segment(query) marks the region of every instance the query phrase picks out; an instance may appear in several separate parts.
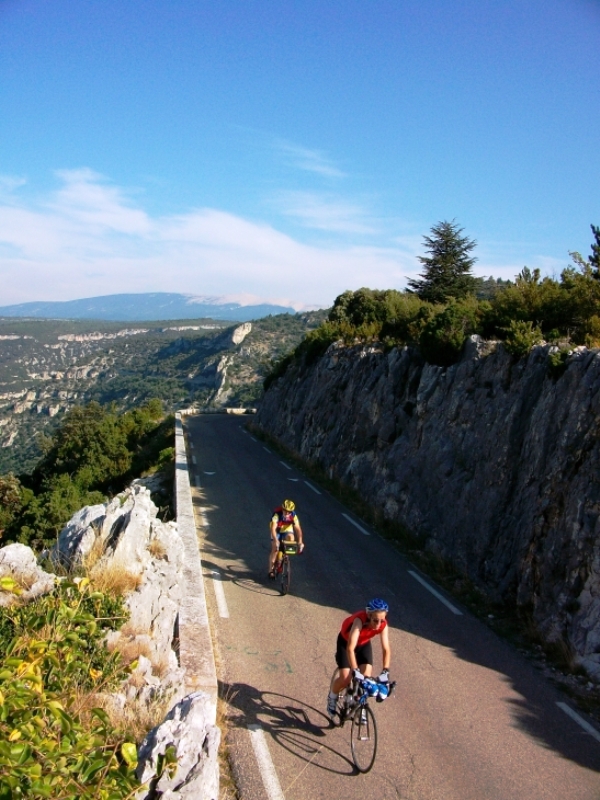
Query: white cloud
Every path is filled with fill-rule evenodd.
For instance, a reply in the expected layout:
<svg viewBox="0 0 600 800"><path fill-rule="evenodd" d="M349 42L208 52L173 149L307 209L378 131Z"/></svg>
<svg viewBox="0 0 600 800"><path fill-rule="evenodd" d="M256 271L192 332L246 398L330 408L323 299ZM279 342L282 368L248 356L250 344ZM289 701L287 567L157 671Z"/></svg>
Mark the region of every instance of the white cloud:
<svg viewBox="0 0 600 800"><path fill-rule="evenodd" d="M350 238L339 246L323 247L302 243L266 224L250 221L221 210L204 208L177 215L152 216L132 200L132 195L89 170L57 172L61 184L57 190L32 202L0 202L0 305L43 300L65 300L113 293L163 291L225 297L252 297L250 302L271 301L299 308L330 305L340 292L366 285L376 288L400 287L412 265L410 256L399 248L356 246ZM348 233L363 232L360 208L320 205L316 202L312 205L314 220L320 218Z"/></svg>

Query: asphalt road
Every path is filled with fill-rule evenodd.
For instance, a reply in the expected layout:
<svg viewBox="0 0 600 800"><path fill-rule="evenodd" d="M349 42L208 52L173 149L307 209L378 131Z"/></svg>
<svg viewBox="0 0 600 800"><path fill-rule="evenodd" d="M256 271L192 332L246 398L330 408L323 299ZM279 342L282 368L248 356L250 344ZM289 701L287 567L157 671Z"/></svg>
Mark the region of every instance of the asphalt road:
<svg viewBox="0 0 600 800"><path fill-rule="evenodd" d="M224 415L205 415L186 419L191 473L196 511L208 523L201 547L208 603L215 623L217 668L230 713L231 754L242 800L364 800L369 797L385 800L598 800L600 796L600 734L589 733L557 703L569 703L527 660L454 601L334 499L245 431L242 418ZM394 698L373 706L378 720L379 749L374 769L366 775L356 774L350 758L349 727L331 728L324 712L336 638L342 620L373 596L382 596L390 603L391 676L399 682ZM306 553L294 558L291 593L282 597L266 576L271 512L287 496L295 501L305 535ZM380 666L380 647L375 641L376 669Z"/></svg>

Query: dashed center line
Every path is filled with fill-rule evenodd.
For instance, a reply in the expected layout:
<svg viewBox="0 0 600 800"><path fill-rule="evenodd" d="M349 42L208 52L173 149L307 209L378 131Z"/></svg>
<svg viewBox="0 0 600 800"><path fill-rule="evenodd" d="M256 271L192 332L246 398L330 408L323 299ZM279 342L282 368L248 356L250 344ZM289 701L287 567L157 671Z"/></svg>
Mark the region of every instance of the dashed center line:
<svg viewBox="0 0 600 800"><path fill-rule="evenodd" d="M269 800L285 800L268 748L264 732L260 725L248 725L252 745L258 764L265 790Z"/></svg>
<svg viewBox="0 0 600 800"><path fill-rule="evenodd" d="M585 731L598 741L600 741L600 733L590 724L564 702L556 702L557 706L580 726Z"/></svg>
<svg viewBox="0 0 600 800"><path fill-rule="evenodd" d="M214 590L219 614L221 618L229 618L229 613L221 578L219 571L214 570L212 573Z"/></svg>
<svg viewBox="0 0 600 800"><path fill-rule="evenodd" d="M197 461L195 455L192 455L192 461L195 466L197 463Z"/></svg>
<svg viewBox="0 0 600 800"><path fill-rule="evenodd" d="M264 450L268 453L270 454L271 452L267 447L263 446L263 450Z"/></svg>
<svg viewBox="0 0 600 800"><path fill-rule="evenodd" d="M365 535L369 536L370 534L367 530L358 523L352 519L349 515L343 513L342 516L353 525L358 529Z"/></svg>
<svg viewBox="0 0 600 800"><path fill-rule="evenodd" d="M322 493L307 481L305 479L304 483L314 492L319 495Z"/></svg>
<svg viewBox="0 0 600 800"><path fill-rule="evenodd" d="M280 461L280 465L281 463L286 469L290 470L292 469L289 465L282 461Z"/></svg>
<svg viewBox="0 0 600 800"><path fill-rule="evenodd" d="M462 612L453 605L440 593L430 585L419 575L415 572L411 570L408 570L409 574L414 578L426 589L456 615L462 615Z"/></svg>

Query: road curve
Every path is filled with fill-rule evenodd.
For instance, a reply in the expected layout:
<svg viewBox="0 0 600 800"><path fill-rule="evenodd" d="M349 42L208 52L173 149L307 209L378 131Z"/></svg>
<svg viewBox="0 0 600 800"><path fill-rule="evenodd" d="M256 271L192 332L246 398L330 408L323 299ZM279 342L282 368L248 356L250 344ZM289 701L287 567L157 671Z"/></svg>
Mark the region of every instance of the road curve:
<svg viewBox="0 0 600 800"><path fill-rule="evenodd" d="M569 702L523 657L423 576L404 558L340 504L246 431L239 416L204 415L185 419L196 512L206 525L201 545L208 600L216 628L217 669L230 714L231 754L242 800L364 800L365 796L386 800L597 800L600 796L600 733L567 714ZM373 771L365 775L356 774L350 759L349 728L331 729L324 711L336 637L342 619L377 594L390 602L390 639L393 651L392 676L399 682L395 698L374 707L379 727L379 750ZM266 577L270 513L287 496L296 501L307 545L304 555L294 558L291 595L283 597ZM375 644L376 668L380 663L379 645Z"/></svg>

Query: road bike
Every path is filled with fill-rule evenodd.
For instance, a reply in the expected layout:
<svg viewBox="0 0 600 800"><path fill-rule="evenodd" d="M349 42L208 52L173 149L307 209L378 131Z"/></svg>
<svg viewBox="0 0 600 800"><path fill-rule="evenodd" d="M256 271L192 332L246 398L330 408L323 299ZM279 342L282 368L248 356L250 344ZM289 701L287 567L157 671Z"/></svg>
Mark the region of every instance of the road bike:
<svg viewBox="0 0 600 800"><path fill-rule="evenodd" d="M275 575L280 581L280 589L282 595L286 595L289 591L291 580L291 564L290 557L299 553L299 544L294 541L289 541L281 540L275 564Z"/></svg>
<svg viewBox="0 0 600 800"><path fill-rule="evenodd" d="M336 715L337 721L332 719L332 723L338 727L343 727L346 722L350 722L350 743L353 763L359 772L364 773L370 771L374 763L377 751L377 743L378 739L376 718L369 704L369 698L375 697L377 702L381 702L392 694L397 682L383 683L373 678L367 678L359 679L353 678L352 683L338 696ZM335 668L330 685L339 677L339 668Z"/></svg>

